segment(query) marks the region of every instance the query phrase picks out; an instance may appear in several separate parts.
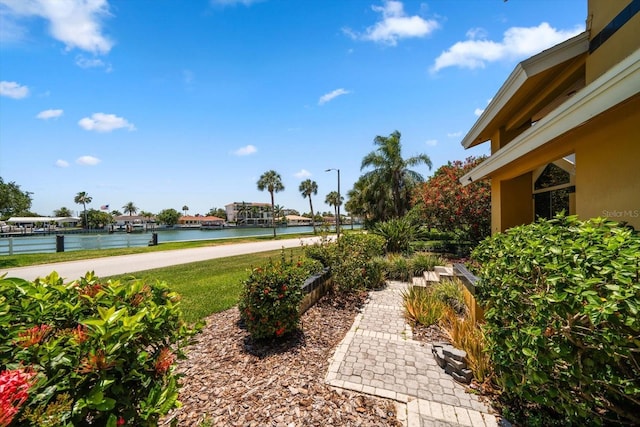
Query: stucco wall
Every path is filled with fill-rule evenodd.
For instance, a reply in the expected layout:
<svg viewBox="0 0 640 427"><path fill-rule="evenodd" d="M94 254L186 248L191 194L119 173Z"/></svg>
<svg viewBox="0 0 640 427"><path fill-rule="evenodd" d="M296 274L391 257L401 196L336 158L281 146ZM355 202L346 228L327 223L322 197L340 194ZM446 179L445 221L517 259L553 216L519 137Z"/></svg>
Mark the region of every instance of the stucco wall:
<svg viewBox="0 0 640 427"><path fill-rule="evenodd" d="M578 136L575 147L576 159L576 212L582 218L604 216L619 221L626 221L640 231L640 95L637 95L624 105L588 124Z"/></svg>

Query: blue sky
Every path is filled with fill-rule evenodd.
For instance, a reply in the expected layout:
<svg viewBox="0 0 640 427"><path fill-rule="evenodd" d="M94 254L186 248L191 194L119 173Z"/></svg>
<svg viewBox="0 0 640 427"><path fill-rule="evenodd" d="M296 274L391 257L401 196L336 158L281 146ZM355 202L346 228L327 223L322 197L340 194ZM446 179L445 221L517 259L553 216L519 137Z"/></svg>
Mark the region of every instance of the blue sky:
<svg viewBox="0 0 640 427"><path fill-rule="evenodd" d="M426 177L448 161L488 153L488 146L464 151L459 142L518 62L584 30L587 0L466 0L412 1L316 0L0 0L0 176L33 193L32 211L45 216L63 206L76 211L82 208L72 202L77 192L86 191L93 199L90 209L106 204L115 210L132 201L139 209L156 213L163 209L189 207L189 214L203 213L235 201L269 202L269 193L257 191L256 181L270 168L280 173L286 190L276 194L276 204L308 213L309 205L297 190L300 182L310 177L320 188L314 199L315 210L332 211L323 199L337 187L337 173L324 170L339 167L344 196L361 174L361 158L374 149L373 138L401 131L404 157L425 153L433 160L433 169L415 168Z"/></svg>

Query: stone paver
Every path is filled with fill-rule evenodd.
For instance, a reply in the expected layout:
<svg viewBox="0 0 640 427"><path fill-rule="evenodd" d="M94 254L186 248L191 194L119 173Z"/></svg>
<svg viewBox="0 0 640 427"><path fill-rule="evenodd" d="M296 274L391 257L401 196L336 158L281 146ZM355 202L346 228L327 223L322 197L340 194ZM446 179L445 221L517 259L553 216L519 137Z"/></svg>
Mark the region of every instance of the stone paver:
<svg viewBox="0 0 640 427"><path fill-rule="evenodd" d="M368 301L357 316L351 329L336 349L329 366L326 381L329 385L395 400L401 408L398 419L407 427L450 426L494 427L498 425L498 421L487 406L475 395L466 393L463 385L457 383L438 366L431 352L431 346L412 340L412 332L404 317L402 293L407 287L408 283L391 281L385 289L371 292Z"/></svg>

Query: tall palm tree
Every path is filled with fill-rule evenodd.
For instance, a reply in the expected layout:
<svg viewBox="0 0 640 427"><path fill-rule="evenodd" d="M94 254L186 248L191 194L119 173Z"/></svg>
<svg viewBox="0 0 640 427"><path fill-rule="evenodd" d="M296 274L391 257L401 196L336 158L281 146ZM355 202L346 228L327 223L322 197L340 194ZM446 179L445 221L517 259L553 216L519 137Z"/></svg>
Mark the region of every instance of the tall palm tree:
<svg viewBox="0 0 640 427"><path fill-rule="evenodd" d="M139 213L144 219L145 217L145 229L148 229L148 224L150 220L151 217L153 217L153 213L143 210L142 209Z"/></svg>
<svg viewBox="0 0 640 427"><path fill-rule="evenodd" d="M189 207L186 205L185 204L182 208L183 212L184 212L184 216L188 215L187 214L188 209L189 211Z"/></svg>
<svg viewBox="0 0 640 427"><path fill-rule="evenodd" d="M133 202L128 202L127 204L122 207L124 212L129 214L129 217L138 212L138 209Z"/></svg>
<svg viewBox="0 0 640 427"><path fill-rule="evenodd" d="M273 170L269 170L261 175L261 176L257 183L257 186L260 191L264 191L265 189L270 193L271 199L272 222L273 226L273 232L274 238L276 237L275 216L275 212L274 193L278 192L283 191L285 187L284 186L280 174Z"/></svg>
<svg viewBox="0 0 640 427"><path fill-rule="evenodd" d="M337 225L338 207L338 206L342 205L342 202L344 198L336 191L332 191L326 195L325 202L326 203L334 207L334 210L336 219L336 223Z"/></svg>
<svg viewBox="0 0 640 427"><path fill-rule="evenodd" d="M88 193L83 191L83 192L76 193L78 194L74 197L74 202L77 204L82 204L83 206L84 222L85 228L88 225L87 218L86 204L90 204L92 200L92 197L88 195Z"/></svg>
<svg viewBox="0 0 640 427"><path fill-rule="evenodd" d="M261 215L261 210L259 206L252 206L250 210L251 217L254 227L257 223L257 222Z"/></svg>
<svg viewBox="0 0 640 427"><path fill-rule="evenodd" d="M283 216L284 208L283 206L279 205L275 205L274 208L274 220L278 220L277 223L282 223L282 220L284 220L284 218L280 218Z"/></svg>
<svg viewBox="0 0 640 427"><path fill-rule="evenodd" d="M424 182L424 176L408 168L425 163L430 170L432 166L430 158L425 154L420 154L403 160L401 151L400 132L395 130L389 137L376 136L373 143L379 147L365 156L362 161L361 170L370 167L375 168L363 175L371 180L371 184L388 189L390 194L393 208L393 217L399 218L409 210L411 190L417 183Z"/></svg>
<svg viewBox="0 0 640 427"><path fill-rule="evenodd" d="M316 182L309 179L304 180L299 186L299 190L303 198L309 198L311 217L312 217L313 229L315 235L316 233L316 227L315 223L313 207L311 195L317 195L318 187Z"/></svg>
<svg viewBox="0 0 640 427"><path fill-rule="evenodd" d="M236 224L238 224L238 220L242 216L243 221L246 226L247 222L247 215L250 209L250 207L243 201L239 207L238 208L238 219L237 218L236 220Z"/></svg>

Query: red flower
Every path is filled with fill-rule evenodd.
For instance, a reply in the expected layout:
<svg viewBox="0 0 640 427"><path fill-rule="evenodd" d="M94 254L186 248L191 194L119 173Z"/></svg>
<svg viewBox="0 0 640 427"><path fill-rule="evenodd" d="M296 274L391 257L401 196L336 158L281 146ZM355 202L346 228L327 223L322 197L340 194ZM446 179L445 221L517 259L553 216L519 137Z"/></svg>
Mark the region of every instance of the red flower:
<svg viewBox="0 0 640 427"><path fill-rule="evenodd" d="M157 374L161 375L167 372L175 360L175 356L172 352L168 347L161 348L161 350L154 364L154 368Z"/></svg>
<svg viewBox="0 0 640 427"><path fill-rule="evenodd" d="M266 295L268 295L270 291L270 287L269 289L268 287L264 289L263 293Z"/></svg>
<svg viewBox="0 0 640 427"><path fill-rule="evenodd" d="M6 370L0 373L0 426L4 427L10 425L14 417L20 410L21 406L25 403L28 398L28 391L32 384L32 380L36 373L26 371L22 369Z"/></svg>
<svg viewBox="0 0 640 427"><path fill-rule="evenodd" d="M17 344L25 348L41 343L52 328L44 323L43 325L35 326L25 331L18 334L18 340Z"/></svg>
<svg viewBox="0 0 640 427"><path fill-rule="evenodd" d="M276 336L281 336L285 331L286 330L285 327L282 327L278 329L275 332Z"/></svg>
<svg viewBox="0 0 640 427"><path fill-rule="evenodd" d="M102 284L96 283L98 284L88 285L78 289L79 294L82 296L87 296L91 298L95 297L98 293L102 290L103 286Z"/></svg>
<svg viewBox="0 0 640 427"><path fill-rule="evenodd" d="M86 327L82 325L78 325L74 330L73 328L73 339L79 344L81 344L88 340L88 336L86 332L87 331Z"/></svg>
<svg viewBox="0 0 640 427"><path fill-rule="evenodd" d="M123 417L119 417L117 421L117 426L121 426L126 424L124 423L126 423L124 418Z"/></svg>
<svg viewBox="0 0 640 427"><path fill-rule="evenodd" d="M77 370L81 373L90 373L96 371L107 370L114 366L115 363L107 361L107 359L103 350L97 350L94 354L93 352L87 357L82 360L80 368Z"/></svg>

